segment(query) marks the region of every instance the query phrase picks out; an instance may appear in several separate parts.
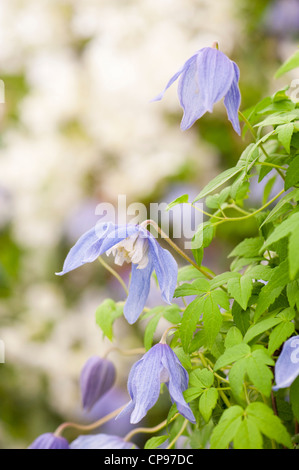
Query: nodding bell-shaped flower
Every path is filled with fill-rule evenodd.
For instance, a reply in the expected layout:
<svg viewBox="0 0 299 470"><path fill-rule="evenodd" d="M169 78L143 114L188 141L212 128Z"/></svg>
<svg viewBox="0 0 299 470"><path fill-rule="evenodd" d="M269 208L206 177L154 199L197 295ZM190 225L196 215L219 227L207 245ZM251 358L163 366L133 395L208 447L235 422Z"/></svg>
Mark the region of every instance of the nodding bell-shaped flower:
<svg viewBox="0 0 299 470"><path fill-rule="evenodd" d="M286 341L283 346L282 351L275 365L275 378L276 386L272 387L275 392L279 389L289 387L299 375L299 336L293 336Z"/></svg>
<svg viewBox="0 0 299 470"><path fill-rule="evenodd" d="M178 97L184 113L181 123L181 129L186 130L192 126L196 120L203 116L207 112L212 112L214 104L223 98L227 113L235 131L240 135L240 128L238 114L241 98L238 84L239 78L239 69L235 62L231 61L224 53L213 47L205 47L196 52L192 57L188 59L185 63L168 82L164 90L151 101L158 101L162 99L167 89L180 77L178 84Z"/></svg>
<svg viewBox="0 0 299 470"><path fill-rule="evenodd" d="M44 433L35 439L32 444L27 448L30 449L69 449L69 445L68 441L64 438L59 436L56 436L52 433Z"/></svg>
<svg viewBox="0 0 299 470"><path fill-rule="evenodd" d="M156 403L159 397L160 391L160 384L165 383L169 391L172 402L177 405L178 412L191 422L196 423L195 418L190 407L186 402L183 396L183 392L187 389L189 380L187 371L184 368L176 355L168 345L163 343L158 343L149 350L138 362L133 365L128 378L128 390L131 400L128 404L117 417L118 418L124 414L131 413L130 422L133 424L138 423Z"/></svg>
<svg viewBox="0 0 299 470"><path fill-rule="evenodd" d="M133 448L137 449L136 445L130 442L127 442L123 439L119 437L114 435L102 434L96 434L94 435L82 435L77 437L70 445L70 449L133 449Z"/></svg>
<svg viewBox="0 0 299 470"><path fill-rule="evenodd" d="M115 383L116 373L114 365L111 361L97 356L92 356L86 362L82 369L80 377L80 384L83 408L88 410L92 408L96 402L110 390Z"/></svg>
<svg viewBox="0 0 299 470"><path fill-rule="evenodd" d="M167 249L163 249L149 231L139 225L116 225L112 223L104 223L98 224L80 237L76 244L72 247L65 260L62 271L57 275L62 275L87 263L95 261L99 256L105 253L115 255L115 263L121 266L124 262L132 263L132 269L131 280L128 297L124 306L124 316L131 325L136 321L142 312L146 302L149 293L151 276L155 269L163 300L170 304L176 287L178 267L174 258Z"/></svg>

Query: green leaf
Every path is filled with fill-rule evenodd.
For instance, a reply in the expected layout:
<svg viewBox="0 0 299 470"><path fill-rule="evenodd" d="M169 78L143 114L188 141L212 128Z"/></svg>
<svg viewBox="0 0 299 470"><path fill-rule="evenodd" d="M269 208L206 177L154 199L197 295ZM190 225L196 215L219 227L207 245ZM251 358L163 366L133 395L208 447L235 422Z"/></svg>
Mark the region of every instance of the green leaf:
<svg viewBox="0 0 299 470"><path fill-rule="evenodd" d="M214 291L208 295L204 301L203 308L203 320L207 347L210 348L212 347L217 335L219 332L222 324L223 318L220 312L218 305L218 301Z"/></svg>
<svg viewBox="0 0 299 470"><path fill-rule="evenodd" d="M234 405L224 411L220 419L218 425L214 429L211 436L211 449L223 449L227 448L230 443L234 438L242 421L243 412L243 408L238 405Z"/></svg>
<svg viewBox="0 0 299 470"><path fill-rule="evenodd" d="M218 397L218 390L213 387L205 390L204 391L200 397L199 402L199 410L205 421L207 422L210 420L212 412L215 407L217 403Z"/></svg>
<svg viewBox="0 0 299 470"><path fill-rule="evenodd" d="M243 335L245 334L250 325L250 309L247 309L245 312L237 302L234 302L232 308L232 313L235 325L236 325Z"/></svg>
<svg viewBox="0 0 299 470"><path fill-rule="evenodd" d="M204 188L196 197L193 202L195 202L205 197L219 187L229 180L231 178L237 174L242 170L242 167L234 167L227 170L226 170L218 175L207 184Z"/></svg>
<svg viewBox="0 0 299 470"><path fill-rule="evenodd" d="M254 126L255 127L263 127L272 125L273 126L285 124L289 123L299 118L299 110L297 109L293 109L295 110L289 112L285 112L275 113L270 116Z"/></svg>
<svg viewBox="0 0 299 470"><path fill-rule="evenodd" d="M262 403L258 402L254 402L249 405L246 410L246 414L253 419L258 428L264 435L289 448L292 448L292 443L289 435L286 429L283 425L278 417L274 415L272 410L266 405Z"/></svg>
<svg viewBox="0 0 299 470"><path fill-rule="evenodd" d="M280 225L278 225L267 239L262 247L260 251L265 251L263 250L267 249L276 242L281 239L288 236L289 234L293 232L297 232L298 234L299 226L299 212L296 212L283 221Z"/></svg>
<svg viewBox="0 0 299 470"><path fill-rule="evenodd" d="M283 321L281 318L272 316L270 317L258 322L250 327L247 331L244 337L244 341L245 343L249 343L252 339L270 329Z"/></svg>
<svg viewBox="0 0 299 470"><path fill-rule="evenodd" d="M272 270L272 274L267 285L262 288L259 296L254 317L254 322L262 315L281 293L284 288L289 282L288 263L287 259L278 266Z"/></svg>
<svg viewBox="0 0 299 470"><path fill-rule="evenodd" d="M168 435L164 435L162 436L156 436L149 439L147 441L145 444L144 449L153 449L157 448L161 445L168 439Z"/></svg>
<svg viewBox="0 0 299 470"><path fill-rule="evenodd" d="M186 203L188 203L189 198L188 194L185 194L177 198L173 201L167 205L166 210L167 211L168 211L173 207L179 204Z"/></svg>
<svg viewBox="0 0 299 470"><path fill-rule="evenodd" d="M238 244L228 256L229 257L233 257L237 256L246 257L258 256L260 253L261 248L263 245L264 241L263 237L257 237L253 238L247 238Z"/></svg>
<svg viewBox="0 0 299 470"><path fill-rule="evenodd" d="M263 361L268 360L268 357L265 358L263 351L259 350L254 350L251 356L247 358L246 364L246 368L248 376L251 381L261 393L267 397L269 397L271 392L273 375L271 371Z"/></svg>
<svg viewBox="0 0 299 470"><path fill-rule="evenodd" d="M196 232L193 237L192 242L192 249L198 249L200 248L209 246L213 238L215 229L214 228L210 223L211 222L204 222L199 225Z"/></svg>
<svg viewBox="0 0 299 470"><path fill-rule="evenodd" d="M290 400L292 408L294 415L295 416L297 421L299 422L299 377L299 375L291 385L290 390Z"/></svg>
<svg viewBox="0 0 299 470"><path fill-rule="evenodd" d="M283 322L274 328L269 337L268 349L270 354L273 354L275 351L277 349L289 338L294 331L295 329L294 323L290 322Z"/></svg>
<svg viewBox="0 0 299 470"><path fill-rule="evenodd" d="M179 268L177 281L179 282L190 281L196 279L202 279L206 280L206 277L196 268L190 265L189 265Z"/></svg>
<svg viewBox="0 0 299 470"><path fill-rule="evenodd" d="M144 338L144 346L147 352L152 346L153 338L153 337L160 319L162 317L162 313L155 315L148 323L145 329Z"/></svg>
<svg viewBox="0 0 299 470"><path fill-rule="evenodd" d="M212 371L208 369L204 368L205 369L195 369L193 372L196 374L196 378L197 384L201 386L201 387L208 388L212 386L214 382L214 375Z"/></svg>
<svg viewBox="0 0 299 470"><path fill-rule="evenodd" d="M177 304L173 304L163 309L163 317L168 321L171 323L176 324L181 322L181 311L180 307Z"/></svg>
<svg viewBox="0 0 299 470"><path fill-rule="evenodd" d="M215 364L214 369L215 371L224 367L250 354L251 353L251 349L248 345L244 343L240 343L225 350L225 351L217 360Z"/></svg>
<svg viewBox="0 0 299 470"><path fill-rule="evenodd" d="M188 348L193 336L193 334L196 329L197 324L202 313L205 300L203 297L198 297L188 305L183 314L181 325L179 330L180 336L182 343L183 348L185 352L188 352Z"/></svg>
<svg viewBox="0 0 299 470"><path fill-rule="evenodd" d="M275 183L277 178L276 175L269 179L265 185L264 190L262 202L262 205L266 204L267 201L273 187Z"/></svg>
<svg viewBox="0 0 299 470"><path fill-rule="evenodd" d="M244 310L246 310L249 298L250 298L253 286L251 277L247 275L238 275L240 276L229 280L227 285L227 289L230 296L236 300Z"/></svg>
<svg viewBox="0 0 299 470"><path fill-rule="evenodd" d="M205 293L210 290L210 286L209 282L205 279L200 279L190 283L185 283L180 286L177 287L174 293L174 298L183 297L181 296L199 295Z"/></svg>
<svg viewBox="0 0 299 470"><path fill-rule="evenodd" d="M101 329L104 335L112 342L113 336L113 324L116 319L122 315L123 311L123 307L117 304L111 299L106 299L96 310L95 315L96 319L96 323Z"/></svg>
<svg viewBox="0 0 299 470"><path fill-rule="evenodd" d="M282 144L287 152L290 153L290 146L291 140L294 130L294 123L287 123L289 124L284 124L277 127L276 130L279 142Z"/></svg>
<svg viewBox="0 0 299 470"><path fill-rule="evenodd" d="M190 357L190 355L185 353L182 347L174 347L173 350L180 361L185 369L192 369L192 365Z"/></svg>
<svg viewBox="0 0 299 470"><path fill-rule="evenodd" d="M225 347L228 348L239 344L242 343L243 337L242 333L241 332L237 327L233 326L228 330L225 340Z"/></svg>
<svg viewBox="0 0 299 470"><path fill-rule="evenodd" d="M296 202L299 198L299 189L294 189L294 190L287 194L282 198L281 198L260 226L260 229L264 224L272 222L282 215L284 215L285 210L291 205L289 203L293 198Z"/></svg>
<svg viewBox="0 0 299 470"><path fill-rule="evenodd" d="M299 257L298 232L294 229L290 235L289 240L288 247L289 267L289 271L290 279L292 279L293 280L296 276L298 272L299 268Z"/></svg>
<svg viewBox="0 0 299 470"><path fill-rule="evenodd" d="M292 159L287 170L285 178L285 183L284 187L286 191L297 184L298 184L299 180L299 155L296 156L296 157Z"/></svg>
<svg viewBox="0 0 299 470"><path fill-rule="evenodd" d="M231 368L229 372L229 381L231 388L232 393L237 401L241 400L241 402L245 402L244 383L245 373L246 375L247 358L243 357L234 363Z"/></svg>
<svg viewBox="0 0 299 470"><path fill-rule="evenodd" d="M228 280L239 276L239 273L229 271L224 273L223 273L214 277L211 281L209 281L211 290L216 289L216 288L224 285L227 284Z"/></svg>
<svg viewBox="0 0 299 470"><path fill-rule="evenodd" d="M291 307L295 307L295 305L298 311L299 307L299 282L298 280L294 280L287 285L287 296L289 303Z"/></svg>
<svg viewBox="0 0 299 470"><path fill-rule="evenodd" d="M289 59L285 61L282 65L277 71L275 75L275 78L278 78L284 74L294 69L295 68L299 67L299 51L296 51Z"/></svg>
<svg viewBox="0 0 299 470"><path fill-rule="evenodd" d="M238 430L233 439L234 449L262 449L263 445L263 441L262 436L256 424L254 419L249 416L243 420L238 428Z"/></svg>

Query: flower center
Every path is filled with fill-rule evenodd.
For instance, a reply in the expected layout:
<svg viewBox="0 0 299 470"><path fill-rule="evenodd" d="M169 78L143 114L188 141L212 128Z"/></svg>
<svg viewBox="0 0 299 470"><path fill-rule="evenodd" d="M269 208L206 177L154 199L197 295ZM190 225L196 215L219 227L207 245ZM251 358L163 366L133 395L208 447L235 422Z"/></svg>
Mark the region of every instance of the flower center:
<svg viewBox="0 0 299 470"><path fill-rule="evenodd" d="M168 371L164 366L160 373L160 381L161 383L165 383L169 382L169 373Z"/></svg>
<svg viewBox="0 0 299 470"><path fill-rule="evenodd" d="M124 262L137 264L138 269L143 269L147 266L148 262L148 241L146 237L142 237L137 231L137 233L128 237L117 244L107 251L107 255L112 254L115 258L115 263L121 266Z"/></svg>

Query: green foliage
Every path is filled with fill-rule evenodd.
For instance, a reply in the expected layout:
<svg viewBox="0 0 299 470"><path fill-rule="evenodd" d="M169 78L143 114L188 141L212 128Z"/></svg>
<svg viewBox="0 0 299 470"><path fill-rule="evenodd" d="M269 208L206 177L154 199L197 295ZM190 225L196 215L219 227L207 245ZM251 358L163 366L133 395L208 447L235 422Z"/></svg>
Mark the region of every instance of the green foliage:
<svg viewBox="0 0 299 470"><path fill-rule="evenodd" d="M231 447L237 449L292 448L299 415L299 376L286 391L273 392L275 365L284 342L293 335L298 335L299 283L299 105L290 100L286 88L268 97L242 113L243 135L250 134L253 140L244 150L232 168L226 169L216 176L202 189L193 202L201 200L210 212L204 211L206 219L198 227L193 239L192 250L196 265L179 269L178 284L174 297L183 301L185 305L173 323L174 327L171 345L179 350L189 375L189 387L183 394L197 418L198 425L185 433L192 447L219 449ZM216 275L202 265L205 249L213 244L220 228L226 224L243 224L248 220L252 222L253 232L238 242L228 255L231 260L230 270ZM145 343L148 348L160 317L165 316L162 309L152 318L145 331ZM250 207L250 196L255 191L253 184L263 184L261 206ZM277 71L277 77L299 65L299 57L297 53ZM188 195L184 195L171 203L167 208L189 201ZM169 424L175 417L178 409L173 405L168 416ZM156 445L165 437L159 437L157 441L151 441Z"/></svg>

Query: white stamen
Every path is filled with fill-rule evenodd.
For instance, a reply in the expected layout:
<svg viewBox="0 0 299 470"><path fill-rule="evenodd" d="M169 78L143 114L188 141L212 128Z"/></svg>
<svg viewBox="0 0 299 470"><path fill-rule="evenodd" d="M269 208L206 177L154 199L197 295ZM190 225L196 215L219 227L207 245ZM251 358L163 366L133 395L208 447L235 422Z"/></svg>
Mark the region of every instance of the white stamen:
<svg viewBox="0 0 299 470"><path fill-rule="evenodd" d="M160 373L160 381L161 383L165 383L169 382L169 374L167 369L165 368L164 367Z"/></svg>
<svg viewBox="0 0 299 470"><path fill-rule="evenodd" d="M148 258L147 254L148 250L148 242L147 238L143 237L137 232L117 244L105 253L108 255L112 254L115 258L115 263L121 266L124 262L137 264L138 269L143 269L147 266L148 262Z"/></svg>

